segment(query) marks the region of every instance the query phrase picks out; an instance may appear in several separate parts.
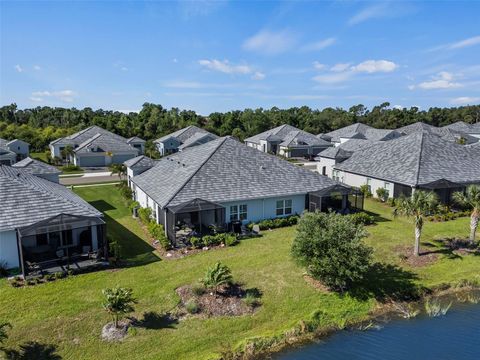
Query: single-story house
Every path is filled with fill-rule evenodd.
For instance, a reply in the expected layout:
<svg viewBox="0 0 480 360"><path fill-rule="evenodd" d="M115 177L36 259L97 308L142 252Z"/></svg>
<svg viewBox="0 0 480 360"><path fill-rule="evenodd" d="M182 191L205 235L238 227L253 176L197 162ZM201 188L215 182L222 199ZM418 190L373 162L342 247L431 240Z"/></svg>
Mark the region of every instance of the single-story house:
<svg viewBox="0 0 480 360"><path fill-rule="evenodd" d="M144 141L137 137L128 139L97 126L91 126L72 135L52 141L49 145L52 157L63 158L62 152L68 145L72 148L73 154L69 155L70 161L78 166L85 167L104 167L113 164L120 164L127 160L135 157L141 154L144 149Z"/></svg>
<svg viewBox="0 0 480 360"><path fill-rule="evenodd" d="M316 165L316 171L321 174L325 176L333 177L333 170L335 165L349 158L354 152L371 145L372 145L378 142L363 139L351 139L334 147L327 148L315 157ZM334 178L335 181L339 179Z"/></svg>
<svg viewBox="0 0 480 360"><path fill-rule="evenodd" d="M16 161L19 161L29 156L29 145L27 142L17 139L10 140L10 141L3 139L0 138L0 149L6 150L12 152L16 154Z"/></svg>
<svg viewBox="0 0 480 360"><path fill-rule="evenodd" d="M264 152L283 156L288 158L314 156L328 147L332 146L329 142L321 138L287 124L285 124L245 139L245 144L248 146Z"/></svg>
<svg viewBox="0 0 480 360"><path fill-rule="evenodd" d="M480 183L480 157L478 151L473 147L461 145L443 139L427 131L417 131L400 138L386 142L379 142L356 151L347 159L334 165L331 177L351 186L358 187L362 185L368 185L373 195L376 196L376 189L381 188L387 189L390 197L397 197L403 194L409 197L415 189L432 190L436 192L443 203L450 203L452 192L464 189L469 184Z"/></svg>
<svg viewBox="0 0 480 360"><path fill-rule="evenodd" d="M154 142L161 156L163 156L184 150L184 149L203 144L218 138L218 136L196 126L192 125L189 126L155 140Z"/></svg>
<svg viewBox="0 0 480 360"><path fill-rule="evenodd" d="M105 224L102 213L97 210L71 191L61 185L33 175L21 169L8 166L0 165L0 212L0 260L8 269L17 268L24 275L41 272L53 272L65 270L66 266L77 267L86 266L92 262L92 258L103 258L107 256L107 244L105 238Z"/></svg>
<svg viewBox="0 0 480 360"><path fill-rule="evenodd" d="M127 176L128 184L130 187L130 182L133 177L139 175L149 169L153 167L157 162L157 160L154 160L144 155L139 156L128 160L124 162L127 172Z"/></svg>
<svg viewBox="0 0 480 360"><path fill-rule="evenodd" d="M50 165L38 160L28 157L16 163L12 166L16 168L21 169L29 174L37 176L53 182L59 183L59 176L61 172L54 166Z"/></svg>
<svg viewBox="0 0 480 360"><path fill-rule="evenodd" d="M403 135L401 133L395 130L383 129L377 129L365 124L361 123L357 123L323 134L316 135L322 138L330 138L330 142L336 146L337 146L351 139L355 139L375 141L386 141L398 138Z"/></svg>
<svg viewBox="0 0 480 360"><path fill-rule="evenodd" d="M397 131L405 135L408 135L415 132L420 132L424 131L437 136L443 139L448 141L466 145L478 142L480 137L480 132L477 137L474 136L465 131L466 129L462 124L469 125L464 123L457 123L443 127L438 127L428 124L421 122L417 122L397 129Z"/></svg>
<svg viewBox="0 0 480 360"><path fill-rule="evenodd" d="M330 208L340 211L347 211L363 207L363 198L349 187L340 184L326 177L293 164L274 156L244 145L231 137L223 137L204 144L160 159L153 167L139 175L133 177L130 181L135 200L143 207L151 207L154 219L165 227L166 234L171 241L176 242L180 230L186 227L193 229L200 234L208 233L213 225L224 229L236 224L252 222L302 213L305 209L325 211Z"/></svg>

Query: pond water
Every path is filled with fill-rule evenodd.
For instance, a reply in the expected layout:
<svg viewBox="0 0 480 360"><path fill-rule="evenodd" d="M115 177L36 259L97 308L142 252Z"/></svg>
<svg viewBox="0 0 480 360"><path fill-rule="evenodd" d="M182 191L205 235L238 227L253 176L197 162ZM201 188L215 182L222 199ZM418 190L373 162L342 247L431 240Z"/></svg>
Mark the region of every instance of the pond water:
<svg viewBox="0 0 480 360"><path fill-rule="evenodd" d="M366 331L341 331L319 342L288 350L274 357L277 360L368 360L434 360L480 360L480 305L464 304L455 304L445 316L433 318L421 316L411 320L400 319L389 322Z"/></svg>

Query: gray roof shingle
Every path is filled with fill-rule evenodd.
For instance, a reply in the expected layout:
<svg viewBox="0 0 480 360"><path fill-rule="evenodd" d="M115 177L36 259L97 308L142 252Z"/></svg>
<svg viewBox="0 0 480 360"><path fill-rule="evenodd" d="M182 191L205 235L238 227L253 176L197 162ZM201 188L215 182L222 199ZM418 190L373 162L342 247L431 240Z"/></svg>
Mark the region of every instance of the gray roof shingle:
<svg viewBox="0 0 480 360"><path fill-rule="evenodd" d="M141 155L134 158L128 160L124 162L124 165L129 168L137 170L146 170L153 167L157 162L157 160L154 160L144 155Z"/></svg>
<svg viewBox="0 0 480 360"><path fill-rule="evenodd" d="M95 217L103 217L101 213L85 201L62 185L52 182L30 174L23 170L8 166L0 165L0 205L0 231L9 230L26 227L43 220L62 214L66 214Z"/></svg>
<svg viewBox="0 0 480 360"><path fill-rule="evenodd" d="M155 143L162 142L169 139L170 138L176 138L180 143L184 143L191 137L197 134L198 133L206 134L210 133L208 131L198 127L194 125L191 125L176 131L172 133L165 135L154 141ZM217 135L211 134L215 137Z"/></svg>
<svg viewBox="0 0 480 360"><path fill-rule="evenodd" d="M280 145L287 147L294 147L298 145L317 146L330 146L330 143L322 138L287 124L285 124L245 139L245 142L255 143L258 144L262 140L275 141L280 142Z"/></svg>
<svg viewBox="0 0 480 360"><path fill-rule="evenodd" d="M480 157L476 151L470 147L456 144L445 140L427 131L416 131L408 135L391 141L378 143L355 152L350 158L339 164L335 165L336 169L412 186L424 185L443 179L456 183L471 183L480 182Z"/></svg>
<svg viewBox="0 0 480 360"><path fill-rule="evenodd" d="M149 195L156 202L162 207L173 206L198 198L213 202L222 202L299 194L326 189L339 183L306 169L290 163L273 155L267 154L243 144L230 137L224 137L161 159L156 166L140 175L133 178L133 182Z"/></svg>
<svg viewBox="0 0 480 360"><path fill-rule="evenodd" d="M12 166L16 168L20 168L29 173L33 175L50 174L59 174L62 172L53 166L45 163L41 161L28 157L24 159L12 165Z"/></svg>
<svg viewBox="0 0 480 360"><path fill-rule="evenodd" d="M135 148L129 144L124 140L118 138L106 133L99 133L88 139L79 145L74 151L76 153L87 153L91 151L91 149L97 149L101 152L110 152L114 153L119 152L134 152L138 153L138 149Z"/></svg>
<svg viewBox="0 0 480 360"><path fill-rule="evenodd" d="M351 156L354 152L366 147L376 144L378 142L368 140L358 139L351 139L335 147L331 147L326 149L319 153L317 157L321 157L335 159L345 159Z"/></svg>

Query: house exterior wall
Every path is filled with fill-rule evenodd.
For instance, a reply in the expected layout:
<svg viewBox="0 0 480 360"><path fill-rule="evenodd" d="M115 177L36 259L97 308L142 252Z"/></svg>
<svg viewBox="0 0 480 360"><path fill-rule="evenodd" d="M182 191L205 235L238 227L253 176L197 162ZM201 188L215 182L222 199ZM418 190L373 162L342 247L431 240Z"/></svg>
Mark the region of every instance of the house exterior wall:
<svg viewBox="0 0 480 360"><path fill-rule="evenodd" d="M164 140L166 141L156 143L157 149L162 157L169 153L175 152L177 151L180 144L175 138L171 138L167 140Z"/></svg>
<svg viewBox="0 0 480 360"><path fill-rule="evenodd" d="M0 156L0 164L9 165L14 165L12 164L16 163L16 154L8 153L7 154L1 155Z"/></svg>
<svg viewBox="0 0 480 360"><path fill-rule="evenodd" d="M52 182L59 183L59 174L57 173L55 174L39 174L35 176L40 177L42 178Z"/></svg>
<svg viewBox="0 0 480 360"><path fill-rule="evenodd" d="M276 204L277 200L292 200L292 215L296 214L300 214L305 210L306 194L299 195L295 195L261 199L257 199L244 201L224 202L219 203L226 208L226 222L230 223L230 206L247 204L247 218L243 223L253 222L257 222L262 220L285 216L286 215L278 216L276 214Z"/></svg>
<svg viewBox="0 0 480 360"><path fill-rule="evenodd" d="M360 186L365 185L369 182L369 183L373 197L377 197L376 190L380 188L384 188L389 191L389 197L394 197L394 183L380 179L372 178L365 176L351 173L342 171L338 171L338 176L341 182L351 186L359 188Z"/></svg>
<svg viewBox="0 0 480 360"><path fill-rule="evenodd" d="M12 231L6 231L0 232L0 262L5 262L8 269L9 268L16 268L20 267L19 257L16 233L13 229Z"/></svg>
<svg viewBox="0 0 480 360"><path fill-rule="evenodd" d="M135 192L135 200L139 203L141 207L146 208L148 207L151 208L153 213L156 214L158 213L157 208L158 210L158 206L155 201L148 196L143 190L138 187L134 186L133 182L132 184L132 188ZM157 218L157 223L158 221L158 216Z"/></svg>
<svg viewBox="0 0 480 360"><path fill-rule="evenodd" d="M324 173L324 167L325 169L325 175L329 177L330 178L332 178L332 174L333 168L336 163L335 159L320 157L320 161L317 162L317 172L323 175Z"/></svg>
<svg viewBox="0 0 480 360"><path fill-rule="evenodd" d="M49 146L52 158L56 157L61 158L61 148L63 148L66 146L64 145L50 144Z"/></svg>
<svg viewBox="0 0 480 360"><path fill-rule="evenodd" d="M19 155L21 159L25 158L29 156L29 144L23 141L19 140L14 140L7 145L7 148L11 151Z"/></svg>
<svg viewBox="0 0 480 360"><path fill-rule="evenodd" d="M144 154L145 148L145 143L141 142L137 142L133 141L129 143L130 145L139 151L139 155L140 155Z"/></svg>

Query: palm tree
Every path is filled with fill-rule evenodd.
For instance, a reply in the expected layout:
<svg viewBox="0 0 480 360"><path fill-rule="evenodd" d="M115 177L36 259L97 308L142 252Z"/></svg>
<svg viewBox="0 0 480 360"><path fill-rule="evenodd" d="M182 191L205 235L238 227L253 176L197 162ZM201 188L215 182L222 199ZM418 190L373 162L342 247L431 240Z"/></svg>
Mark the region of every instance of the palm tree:
<svg viewBox="0 0 480 360"><path fill-rule="evenodd" d="M423 226L423 218L427 215L434 209L438 202L438 196L433 192L417 190L413 192L412 197L401 197L397 203L397 207L394 211L394 215L401 215L414 218L415 228L415 238L414 255L418 257L420 248L420 239Z"/></svg>
<svg viewBox="0 0 480 360"><path fill-rule="evenodd" d="M467 187L466 192L455 192L453 195L453 200L459 204L459 205L472 207L472 210L470 224L470 240L473 244L476 239L476 231L478 226L480 214L480 185L471 185Z"/></svg>
<svg viewBox="0 0 480 360"><path fill-rule="evenodd" d="M117 173L120 179L121 181L125 175L126 178L127 173L127 169L125 165L121 164L113 164L109 166L109 168L111 172L111 176Z"/></svg>
<svg viewBox="0 0 480 360"><path fill-rule="evenodd" d="M224 265L217 261L212 267L208 268L202 281L204 286L208 288L213 288L216 295L219 287L223 285L229 285L232 281L232 277L230 269L225 265Z"/></svg>
<svg viewBox="0 0 480 360"><path fill-rule="evenodd" d="M102 291L104 298L103 307L112 317L115 327L118 327L118 323L119 319L122 314L126 314L134 311L133 304L138 303L134 297L131 289L117 287L115 288L107 288Z"/></svg>
<svg viewBox="0 0 480 360"><path fill-rule="evenodd" d="M74 152L72 146L68 145L63 149L62 148L61 153L62 157L66 159L68 165L70 162L70 157L73 156Z"/></svg>

